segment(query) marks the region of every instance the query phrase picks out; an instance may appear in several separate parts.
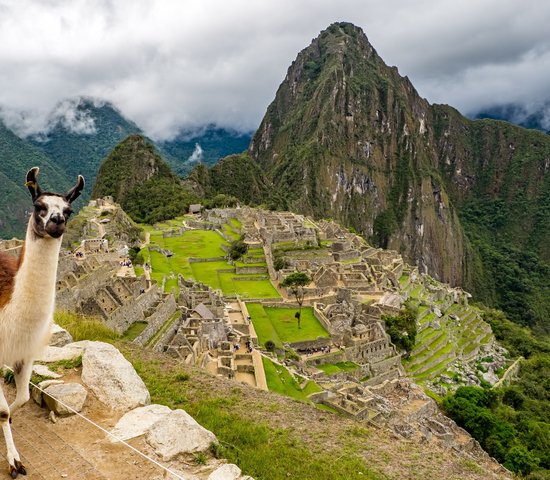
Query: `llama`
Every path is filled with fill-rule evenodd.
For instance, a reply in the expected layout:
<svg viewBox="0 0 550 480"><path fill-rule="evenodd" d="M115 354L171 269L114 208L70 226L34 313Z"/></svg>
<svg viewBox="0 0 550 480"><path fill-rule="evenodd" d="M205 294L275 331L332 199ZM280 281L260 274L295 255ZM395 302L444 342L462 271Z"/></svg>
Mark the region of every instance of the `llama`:
<svg viewBox="0 0 550 480"><path fill-rule="evenodd" d="M12 367L17 389L16 398L9 406L0 386L0 419L6 443L10 474L13 479L19 474L26 475L26 470L21 462L13 440L10 424L13 413L29 400L29 385L33 362L48 342L53 318L58 257L62 239L71 210L71 204L80 194L84 186L84 179L79 175L76 185L64 195L42 191L37 183L38 167L34 167L27 173L26 184L31 194L34 208L28 223L25 242L19 260L0 253L0 366L5 364Z"/></svg>

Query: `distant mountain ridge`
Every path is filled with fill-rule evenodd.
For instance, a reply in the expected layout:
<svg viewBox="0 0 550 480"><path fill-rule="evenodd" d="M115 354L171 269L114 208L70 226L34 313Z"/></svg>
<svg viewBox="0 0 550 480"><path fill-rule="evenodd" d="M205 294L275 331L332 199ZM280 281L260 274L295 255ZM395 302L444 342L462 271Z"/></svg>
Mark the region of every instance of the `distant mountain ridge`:
<svg viewBox="0 0 550 480"><path fill-rule="evenodd" d="M522 105L512 103L503 105L496 105L492 107L483 109L478 112L474 115L474 119L493 119L506 121L528 129L536 129L544 132L550 135L550 103L546 103L535 108L527 108Z"/></svg>
<svg viewBox="0 0 550 480"><path fill-rule="evenodd" d="M230 155L246 151L252 137L252 133L244 133L229 129L221 128L212 123L199 129L180 131L173 139L156 142L160 152L167 160L178 175L187 175L195 165L201 163L208 166L214 166L220 159Z"/></svg>
<svg viewBox="0 0 550 480"><path fill-rule="evenodd" d="M0 238L23 237L25 225L25 212L28 208L27 194L22 182L28 169L36 165L41 166L41 179L47 186L50 181L53 189L72 185L77 174L83 174L88 185L78 203L83 204L88 200L101 164L114 148L132 134L144 135L140 127L128 119L111 103L88 97L78 97L62 101L51 114L47 131L25 138L20 138L0 121L0 192ZM247 149L251 135L221 128L211 124L199 129L181 131L173 140L156 143L149 139L176 173L185 176L198 161L212 166L220 158L232 153L240 153ZM193 161L189 161L197 144L203 153Z"/></svg>

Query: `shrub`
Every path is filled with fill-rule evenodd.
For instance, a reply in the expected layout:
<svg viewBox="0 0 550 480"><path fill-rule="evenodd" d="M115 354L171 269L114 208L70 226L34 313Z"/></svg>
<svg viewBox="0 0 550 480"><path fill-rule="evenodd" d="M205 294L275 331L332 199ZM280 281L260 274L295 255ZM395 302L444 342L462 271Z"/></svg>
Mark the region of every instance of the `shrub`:
<svg viewBox="0 0 550 480"><path fill-rule="evenodd" d="M417 313L417 309L410 302L406 302L405 306L397 316L382 315L382 318L385 323L387 332L395 346L406 351L409 355L414 347L417 331L416 325Z"/></svg>
<svg viewBox="0 0 550 480"><path fill-rule="evenodd" d="M231 242L229 250L229 255L232 260L237 260L247 253L248 249L248 245L244 241L244 236L241 236L239 240L234 240L236 241Z"/></svg>
<svg viewBox="0 0 550 480"><path fill-rule="evenodd" d="M276 346L274 342L275 341L269 340L265 342L265 346L266 350L270 352L274 352L276 347Z"/></svg>

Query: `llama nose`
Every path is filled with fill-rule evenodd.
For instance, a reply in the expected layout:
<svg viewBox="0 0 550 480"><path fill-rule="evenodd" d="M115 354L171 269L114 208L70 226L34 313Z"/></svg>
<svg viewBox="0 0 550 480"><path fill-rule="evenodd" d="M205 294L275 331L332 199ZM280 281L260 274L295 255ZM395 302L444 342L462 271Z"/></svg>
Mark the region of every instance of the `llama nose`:
<svg viewBox="0 0 550 480"><path fill-rule="evenodd" d="M50 219L52 222L59 225L64 223L65 221L65 220L64 216L58 213L51 216Z"/></svg>

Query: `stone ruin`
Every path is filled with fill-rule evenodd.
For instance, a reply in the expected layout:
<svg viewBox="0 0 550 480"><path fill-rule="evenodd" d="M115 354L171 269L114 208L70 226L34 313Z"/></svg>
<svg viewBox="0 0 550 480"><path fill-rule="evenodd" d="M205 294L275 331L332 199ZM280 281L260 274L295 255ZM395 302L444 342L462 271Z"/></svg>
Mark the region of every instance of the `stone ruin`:
<svg viewBox="0 0 550 480"><path fill-rule="evenodd" d="M220 293L203 284L187 281L180 276L178 280L180 289L178 301L180 316L169 327L152 347L156 350L181 359L184 363L199 365L213 373L266 389L260 353L248 350L247 345L257 346L258 342L245 305L239 300L226 304Z"/></svg>
<svg viewBox="0 0 550 480"><path fill-rule="evenodd" d="M401 364L401 356L397 352L385 330L381 316L381 307L363 304L353 299L349 294L347 298L333 304L314 303L314 314L331 334L332 340L338 347L342 348L344 353L341 360L357 363L360 367L362 377L366 379L367 384L379 383L388 379L399 378L405 374ZM329 356L307 362L312 366L319 365L327 361L333 361Z"/></svg>
<svg viewBox="0 0 550 480"><path fill-rule="evenodd" d="M15 238L8 240L0 240L0 251L16 257L19 257L22 248L24 243L24 241Z"/></svg>

